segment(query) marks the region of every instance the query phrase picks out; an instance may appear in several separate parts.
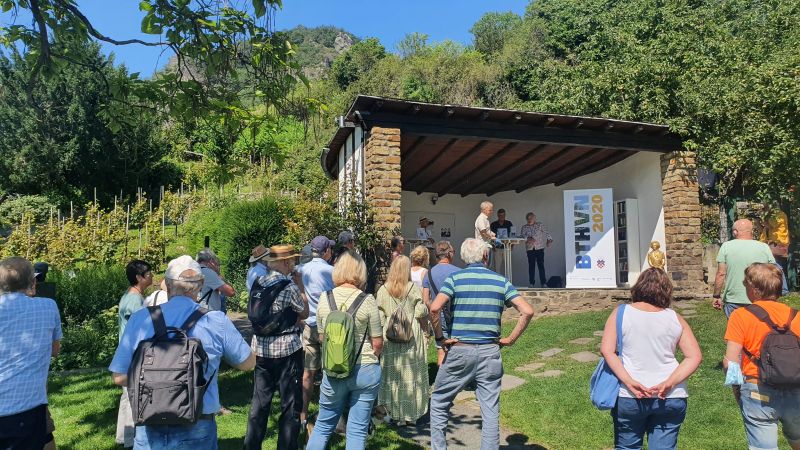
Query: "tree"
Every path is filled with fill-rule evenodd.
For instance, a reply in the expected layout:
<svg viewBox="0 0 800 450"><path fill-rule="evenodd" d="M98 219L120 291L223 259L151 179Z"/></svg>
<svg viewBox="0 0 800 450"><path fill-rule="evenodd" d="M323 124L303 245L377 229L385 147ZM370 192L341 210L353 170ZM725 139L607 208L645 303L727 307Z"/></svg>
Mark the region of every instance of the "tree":
<svg viewBox="0 0 800 450"><path fill-rule="evenodd" d="M68 53L74 58L85 61L87 65L67 65L47 78L41 71L29 85L32 60L14 54L10 60L0 56L0 172L0 189L20 194L44 194L61 203L73 200L81 204L92 199L96 187L100 201L109 201L124 188L126 194L132 194L138 185L150 192L161 184L170 184L180 179L176 169L162 160L168 150L159 136L157 120L148 114L129 115L125 121L111 122L106 109L113 100L104 81L128 78L128 74L124 67L113 68L113 60L102 55L98 44L78 42L65 47L53 44L53 51Z"/></svg>
<svg viewBox="0 0 800 450"><path fill-rule="evenodd" d="M512 12L490 12L485 14L474 24L470 30L474 37L473 42L475 50L487 55L493 55L501 51L506 41L511 34L514 33L522 22L522 18L518 15Z"/></svg>
<svg viewBox="0 0 800 450"><path fill-rule="evenodd" d="M335 59L331 68L331 75L341 89L346 89L348 86L359 78L361 74L369 73L374 66L387 55L385 49L376 38L369 38L355 44Z"/></svg>
<svg viewBox="0 0 800 450"><path fill-rule="evenodd" d="M280 0L252 0L252 9L227 0L142 0L138 5L142 13L141 28L143 32L154 36L152 40L122 39L100 33L73 0L0 0L0 9L17 17L23 12L30 13L33 19L31 24L16 23L0 28L0 46L13 55L22 51L29 73L26 92L30 92L41 74L47 77L62 71L65 67L79 65L89 67L102 76L102 68L63 51L67 42L104 42L116 45L137 45L161 47L174 54L176 61L174 71L163 73L151 80L141 80L136 73L105 80L115 101L107 106L110 119L124 121L135 107L150 107L183 122L200 119L221 123L225 128L234 132L252 124L270 119L268 109L280 105L288 89L299 79L305 81L291 57L293 50L285 38L271 30L271 11L280 5ZM245 106L254 98L267 107L259 115ZM244 77L246 90L239 82Z"/></svg>
<svg viewBox="0 0 800 450"><path fill-rule="evenodd" d="M405 59L418 54L426 49L429 36L426 34L415 32L406 35L397 45L398 52L401 58Z"/></svg>

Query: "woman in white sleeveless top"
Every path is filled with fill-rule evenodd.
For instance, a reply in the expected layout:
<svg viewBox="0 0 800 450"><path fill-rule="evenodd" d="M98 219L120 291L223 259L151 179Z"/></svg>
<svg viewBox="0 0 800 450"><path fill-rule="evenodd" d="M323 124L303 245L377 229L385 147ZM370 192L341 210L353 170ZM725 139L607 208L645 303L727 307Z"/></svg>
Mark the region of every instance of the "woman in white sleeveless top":
<svg viewBox="0 0 800 450"><path fill-rule="evenodd" d="M417 285L421 291L423 287L423 281L427 273L429 261L429 254L428 249L422 246L417 246L411 251L410 256L412 266L411 269L411 281Z"/></svg>
<svg viewBox="0 0 800 450"><path fill-rule="evenodd" d="M606 322L601 347L601 351L607 363L621 382L618 400L611 412L614 423L615 450L642 449L644 436L648 434L648 448L652 450L676 449L678 433L686 414L688 393L685 381L698 367L702 359L700 348L687 322L669 307L672 301L672 285L666 273L662 269L650 268L642 273L631 290L632 303L624 308L622 326L622 352L619 357L616 353L617 334L616 327L616 318L619 308L615 309ZM684 356L683 362L675 358L675 347L679 347Z"/></svg>

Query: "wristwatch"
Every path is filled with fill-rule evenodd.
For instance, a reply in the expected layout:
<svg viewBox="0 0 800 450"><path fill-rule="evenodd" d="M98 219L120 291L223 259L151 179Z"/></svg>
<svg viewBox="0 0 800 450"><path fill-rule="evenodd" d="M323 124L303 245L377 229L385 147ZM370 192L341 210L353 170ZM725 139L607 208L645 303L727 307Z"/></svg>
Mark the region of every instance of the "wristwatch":
<svg viewBox="0 0 800 450"><path fill-rule="evenodd" d="M721 294L713 294L713 298L718 299L722 298L721 297Z"/></svg>

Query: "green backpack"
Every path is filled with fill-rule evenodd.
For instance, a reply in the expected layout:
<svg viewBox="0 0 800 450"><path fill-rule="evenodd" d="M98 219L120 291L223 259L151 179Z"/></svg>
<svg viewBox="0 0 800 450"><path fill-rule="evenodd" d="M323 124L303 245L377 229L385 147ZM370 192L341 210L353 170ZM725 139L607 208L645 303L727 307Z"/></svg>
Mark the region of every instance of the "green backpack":
<svg viewBox="0 0 800 450"><path fill-rule="evenodd" d="M332 290L326 293L331 311L327 317L324 329L324 334L322 362L323 369L329 377L340 379L347 378L353 374L353 369L359 357L369 329L366 329L360 345L356 349L355 325L355 314L367 296L365 292L360 293L346 311L337 310Z"/></svg>

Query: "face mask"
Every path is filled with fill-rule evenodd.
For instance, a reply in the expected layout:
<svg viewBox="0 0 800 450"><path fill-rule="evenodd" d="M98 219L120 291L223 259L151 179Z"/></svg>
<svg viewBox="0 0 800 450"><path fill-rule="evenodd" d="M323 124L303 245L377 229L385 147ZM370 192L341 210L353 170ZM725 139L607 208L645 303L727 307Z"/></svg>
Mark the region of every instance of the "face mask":
<svg viewBox="0 0 800 450"><path fill-rule="evenodd" d="M725 386L738 385L742 385L744 382L744 378L739 363L731 361L729 361L724 384Z"/></svg>

